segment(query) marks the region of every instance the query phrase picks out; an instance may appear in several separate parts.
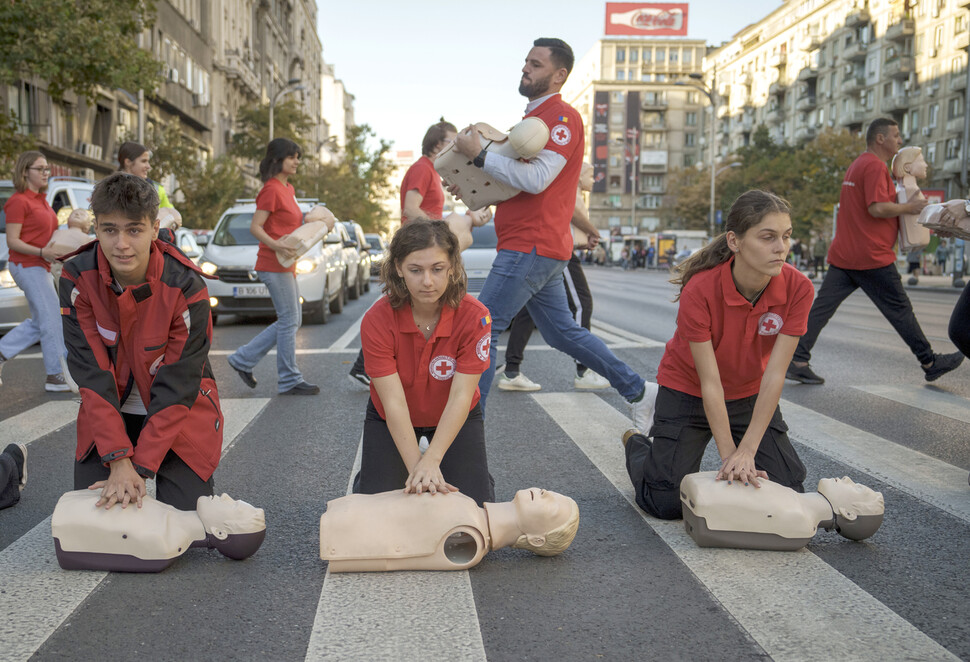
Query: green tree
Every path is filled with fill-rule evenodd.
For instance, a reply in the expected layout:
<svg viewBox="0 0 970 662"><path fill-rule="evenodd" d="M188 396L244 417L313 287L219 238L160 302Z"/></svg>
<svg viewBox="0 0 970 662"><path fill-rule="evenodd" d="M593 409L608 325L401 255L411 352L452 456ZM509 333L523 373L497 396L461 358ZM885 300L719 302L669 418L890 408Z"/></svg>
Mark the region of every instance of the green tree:
<svg viewBox="0 0 970 662"><path fill-rule="evenodd" d="M0 178L11 178L14 164L18 155L23 152L35 148L36 144L32 136L25 135L19 132L16 118L8 114L0 113Z"/></svg>
<svg viewBox="0 0 970 662"><path fill-rule="evenodd" d="M706 230L709 226L709 193L710 169L687 168L671 170L667 177L667 193L664 204L660 211L661 220L665 229L675 229Z"/></svg>
<svg viewBox="0 0 970 662"><path fill-rule="evenodd" d="M184 197L184 201L176 205L183 216L184 226L195 228L213 228L223 212L247 192L244 178L236 161L227 155L206 161L188 174L179 177L179 189Z"/></svg>
<svg viewBox="0 0 970 662"><path fill-rule="evenodd" d="M150 178L160 180L170 174L175 174L180 186L183 173L195 173L201 166L201 153L197 144L183 136L181 124L178 119L174 119L163 125L153 123L146 126L145 137L145 145L152 153ZM179 189L174 190L167 193L173 194ZM135 140L132 136L126 140Z"/></svg>
<svg viewBox="0 0 970 662"><path fill-rule="evenodd" d="M234 133L229 153L233 156L250 161L258 162L264 157L269 136L269 104L256 106L249 106L241 108L236 119L238 131ZM315 125L314 120L303 112L302 107L297 99L290 97L274 107L274 137L287 137L298 143L305 151L309 146L302 143Z"/></svg>

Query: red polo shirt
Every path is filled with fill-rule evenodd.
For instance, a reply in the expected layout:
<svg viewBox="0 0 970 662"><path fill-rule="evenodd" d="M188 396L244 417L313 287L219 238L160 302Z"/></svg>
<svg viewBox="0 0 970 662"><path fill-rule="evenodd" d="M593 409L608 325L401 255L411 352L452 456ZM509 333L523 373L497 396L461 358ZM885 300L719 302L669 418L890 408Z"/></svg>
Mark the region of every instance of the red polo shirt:
<svg viewBox="0 0 970 662"><path fill-rule="evenodd" d="M433 162L427 156L423 156L407 170L401 185L400 200L402 213L401 218L402 226L410 221L404 214L404 208L406 193L411 190L415 190L423 197L419 208L432 220L438 220L443 218L444 193L440 177L434 168Z"/></svg>
<svg viewBox="0 0 970 662"><path fill-rule="evenodd" d="M569 227L576 201L576 194L584 151L584 130L581 118L577 111L563 101L559 94L555 94L525 116L541 118L550 130L550 138L544 148L565 156L567 162L564 168L551 184L539 194L520 193L495 207L495 224L499 250L505 249L529 253L535 248L538 255L560 260L570 260L573 248L573 238Z"/></svg>
<svg viewBox="0 0 970 662"><path fill-rule="evenodd" d="M21 224L20 240L38 248L46 246L57 227L57 216L47 201L45 193L36 193L29 190L22 192L15 192L4 205L7 225ZM29 255L9 249L9 262L25 267L43 267L50 272L50 264L38 255Z"/></svg>
<svg viewBox="0 0 970 662"><path fill-rule="evenodd" d="M731 274L732 260L692 277L682 291L674 337L667 344L658 372L658 384L701 398L701 387L688 342L712 341L726 401L757 395L777 335L800 336L806 332L808 316L814 295L814 289L809 279L788 263L784 265L781 274L772 278L760 299L752 306L737 290Z"/></svg>
<svg viewBox="0 0 970 662"><path fill-rule="evenodd" d="M898 217L886 218L875 218L867 211L870 204L878 202L896 202L896 191L888 166L874 154L865 152L854 161L847 170L841 189L836 225L836 232L828 252L828 262L841 269L862 270L881 268L894 263L897 255L893 249L899 232Z"/></svg>
<svg viewBox="0 0 970 662"><path fill-rule="evenodd" d="M262 228L274 239L278 239L296 230L303 222L303 214L295 197L295 191L292 185L283 183L275 177L271 177L263 186L256 198L256 209L271 212ZM257 256L255 270L259 271L295 273L296 265L286 268L281 266L275 252L260 241Z"/></svg>
<svg viewBox="0 0 970 662"><path fill-rule="evenodd" d="M367 373L373 378L398 374L404 388L412 425L416 427L436 427L450 394L451 380L455 372L479 375L488 368L491 333L491 321L487 308L472 296L466 295L457 309L443 306L439 321L430 340L426 340L415 324L410 305L392 309L386 296L379 299L363 317L360 332ZM379 414L387 418L373 382L370 388L371 398ZM470 407L474 407L481 397L477 386Z"/></svg>

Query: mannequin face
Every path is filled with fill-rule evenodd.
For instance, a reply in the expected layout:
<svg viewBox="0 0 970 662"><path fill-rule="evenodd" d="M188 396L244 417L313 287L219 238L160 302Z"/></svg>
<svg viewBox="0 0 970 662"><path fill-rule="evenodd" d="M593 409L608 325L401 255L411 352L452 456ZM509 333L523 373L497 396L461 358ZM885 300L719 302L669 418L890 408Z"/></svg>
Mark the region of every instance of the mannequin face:
<svg viewBox="0 0 970 662"><path fill-rule="evenodd" d="M541 536L563 525L568 521L571 511L568 498L558 493L534 487L518 491L513 500L516 510L518 522L523 533L530 537Z"/></svg>
<svg viewBox="0 0 970 662"><path fill-rule="evenodd" d="M918 179L926 178L928 165L924 159L922 153L920 152L915 161L910 164L908 169L910 174L914 176Z"/></svg>
<svg viewBox="0 0 970 662"><path fill-rule="evenodd" d="M820 479L817 489L830 503L837 513L850 518L860 515L876 515L884 513L884 502L882 494L863 485L857 484L848 477Z"/></svg>
<svg viewBox="0 0 970 662"><path fill-rule="evenodd" d="M436 303L444 294L447 289L452 269L448 254L443 248L436 245L410 253L397 266L397 274L403 279L411 297L412 302L427 305Z"/></svg>
<svg viewBox="0 0 970 662"><path fill-rule="evenodd" d="M792 228L790 216L784 213L773 212L766 215L758 224L751 227L741 237L732 231L728 231L728 243L735 256L735 279L739 281L746 276L776 276L780 274L789 251Z"/></svg>
<svg viewBox="0 0 970 662"><path fill-rule="evenodd" d="M224 493L220 496L200 497L197 503L197 514L202 521L207 531L221 538L229 534L253 533L265 529L264 511L244 501L233 499Z"/></svg>
<svg viewBox="0 0 970 662"><path fill-rule="evenodd" d="M593 184L593 166L587 163L583 163L579 181L579 187L584 191L591 191Z"/></svg>

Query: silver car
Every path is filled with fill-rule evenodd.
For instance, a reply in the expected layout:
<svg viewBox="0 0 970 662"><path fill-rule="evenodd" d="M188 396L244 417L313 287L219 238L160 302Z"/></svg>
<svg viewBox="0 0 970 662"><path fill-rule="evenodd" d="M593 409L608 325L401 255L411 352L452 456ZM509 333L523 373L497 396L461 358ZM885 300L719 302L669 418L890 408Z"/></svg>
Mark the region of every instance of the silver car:
<svg viewBox="0 0 970 662"><path fill-rule="evenodd" d="M489 273L497 253L497 237L494 224L491 220L487 225L472 228L473 244L461 254L468 281L467 290L470 294L476 295L480 292Z"/></svg>

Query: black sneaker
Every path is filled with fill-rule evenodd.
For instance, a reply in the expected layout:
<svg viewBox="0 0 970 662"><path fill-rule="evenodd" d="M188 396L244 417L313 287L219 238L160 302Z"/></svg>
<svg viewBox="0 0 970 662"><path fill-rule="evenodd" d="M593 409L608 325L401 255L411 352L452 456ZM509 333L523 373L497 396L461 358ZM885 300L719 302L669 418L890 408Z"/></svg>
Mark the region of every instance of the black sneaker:
<svg viewBox="0 0 970 662"><path fill-rule="evenodd" d="M926 381L934 381L940 377L958 367L964 361L964 355L960 352L956 352L949 354L934 354L934 361L930 367L923 367Z"/></svg>
<svg viewBox="0 0 970 662"><path fill-rule="evenodd" d="M364 372L359 372L353 369L349 372L349 378L355 383L363 384L366 388L370 386L371 380L369 376Z"/></svg>
<svg viewBox="0 0 970 662"><path fill-rule="evenodd" d="M319 386L307 383L308 382L303 381L288 390L281 393L281 395L312 395L319 394L320 390Z"/></svg>
<svg viewBox="0 0 970 662"><path fill-rule="evenodd" d="M25 445L20 443L10 443L2 452L12 457L18 470L19 476L18 487L21 492L24 488L27 481L27 468L26 464L27 456L27 449Z"/></svg>
<svg viewBox="0 0 970 662"><path fill-rule="evenodd" d="M256 387L257 383L251 371L247 371L236 367L227 359L227 363L235 370L246 386L252 389Z"/></svg>
<svg viewBox="0 0 970 662"><path fill-rule="evenodd" d="M805 365L800 367L791 362L786 373L786 379L797 381L804 384L824 384L824 379L812 371L809 365Z"/></svg>

